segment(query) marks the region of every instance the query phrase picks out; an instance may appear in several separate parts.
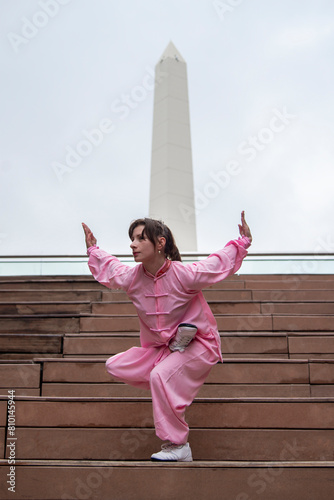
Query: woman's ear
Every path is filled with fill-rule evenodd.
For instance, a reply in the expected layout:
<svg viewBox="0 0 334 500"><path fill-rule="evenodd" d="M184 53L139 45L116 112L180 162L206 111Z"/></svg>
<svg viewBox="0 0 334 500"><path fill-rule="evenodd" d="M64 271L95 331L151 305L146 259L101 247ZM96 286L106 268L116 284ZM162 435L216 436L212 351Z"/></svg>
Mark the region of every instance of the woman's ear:
<svg viewBox="0 0 334 500"><path fill-rule="evenodd" d="M158 241L157 247L159 251L163 251L165 247L166 243L166 238L164 237L160 237L159 236Z"/></svg>

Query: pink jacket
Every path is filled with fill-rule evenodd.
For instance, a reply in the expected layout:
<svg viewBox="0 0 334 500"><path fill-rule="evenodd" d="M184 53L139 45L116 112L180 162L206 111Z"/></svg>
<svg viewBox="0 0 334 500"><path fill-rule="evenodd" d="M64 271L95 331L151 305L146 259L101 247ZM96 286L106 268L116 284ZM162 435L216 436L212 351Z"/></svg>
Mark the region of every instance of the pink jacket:
<svg viewBox="0 0 334 500"><path fill-rule="evenodd" d="M250 245L250 241L246 236L229 242L224 248L212 254L206 259L190 264L185 264L173 260L167 270L154 276L147 272L141 263L132 268L122 263L115 257L95 246L89 248L87 252L89 256L88 264L92 274L97 281L109 288L120 288L124 290L136 308L140 323L140 338L142 347L160 346L167 345L175 334L180 323L188 323L195 324L198 329L196 338L210 349L212 349L212 339L221 352L219 332L216 321L211 310L202 293L202 289L220 281L237 272L240 267Z"/></svg>

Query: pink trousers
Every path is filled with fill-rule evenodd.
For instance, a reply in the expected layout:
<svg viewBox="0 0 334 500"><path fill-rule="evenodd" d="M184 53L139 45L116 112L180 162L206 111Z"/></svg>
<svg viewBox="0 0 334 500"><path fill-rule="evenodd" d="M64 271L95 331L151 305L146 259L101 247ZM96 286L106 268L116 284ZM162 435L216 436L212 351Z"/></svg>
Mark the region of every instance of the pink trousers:
<svg viewBox="0 0 334 500"><path fill-rule="evenodd" d="M185 410L192 402L209 373L213 365L217 363L219 357L216 346L212 344L212 351L195 338L182 353L178 352L170 352L168 346L152 347L133 347L108 359L106 363L107 370L116 380L141 388L151 390L154 420L156 435L163 440L168 440L176 444L183 444L187 442L189 431L189 427L185 420Z"/></svg>

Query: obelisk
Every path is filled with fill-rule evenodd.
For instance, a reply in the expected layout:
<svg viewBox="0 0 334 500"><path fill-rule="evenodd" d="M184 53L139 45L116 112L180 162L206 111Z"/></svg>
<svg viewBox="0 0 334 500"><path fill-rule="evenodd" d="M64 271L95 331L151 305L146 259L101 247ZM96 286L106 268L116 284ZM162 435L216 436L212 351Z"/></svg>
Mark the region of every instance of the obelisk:
<svg viewBox="0 0 334 500"><path fill-rule="evenodd" d="M186 63L181 55L171 41L155 67L155 79L153 125L149 213L151 217L163 220L170 228L174 234L177 246L181 252L197 252L197 243L191 144L187 73Z"/></svg>

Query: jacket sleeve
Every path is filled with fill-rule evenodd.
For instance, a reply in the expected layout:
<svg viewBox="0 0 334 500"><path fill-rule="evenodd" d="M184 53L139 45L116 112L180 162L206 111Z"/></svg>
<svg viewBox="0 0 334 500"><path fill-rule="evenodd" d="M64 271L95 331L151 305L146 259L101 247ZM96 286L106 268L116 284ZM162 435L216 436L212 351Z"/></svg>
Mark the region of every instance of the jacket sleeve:
<svg viewBox="0 0 334 500"><path fill-rule="evenodd" d="M100 249L96 246L88 247L87 253L89 257L88 264L90 270L93 276L98 282L107 287L113 289L122 288L126 291L132 279L133 268L122 263L115 257Z"/></svg>
<svg viewBox="0 0 334 500"><path fill-rule="evenodd" d="M181 279L184 287L189 290L200 290L206 287L219 282L238 271L241 266L243 260L247 254L247 249L250 245L250 241L246 236L228 242L224 248L212 254L207 258L195 263L184 265L184 273Z"/></svg>

